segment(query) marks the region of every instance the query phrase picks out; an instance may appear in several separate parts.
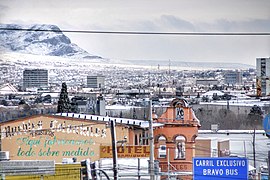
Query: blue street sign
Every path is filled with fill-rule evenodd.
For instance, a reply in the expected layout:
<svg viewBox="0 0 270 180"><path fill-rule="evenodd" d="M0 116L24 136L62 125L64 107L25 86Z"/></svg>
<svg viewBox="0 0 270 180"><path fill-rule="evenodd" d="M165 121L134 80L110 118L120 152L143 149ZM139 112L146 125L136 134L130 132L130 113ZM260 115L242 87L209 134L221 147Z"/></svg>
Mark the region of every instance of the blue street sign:
<svg viewBox="0 0 270 180"><path fill-rule="evenodd" d="M193 158L193 179L196 180L222 180L226 179L235 180L247 180L248 178L248 166L249 168L248 160L245 158L231 157L227 157L207 158L208 157L203 158L199 158L195 157L197 158Z"/></svg>
<svg viewBox="0 0 270 180"><path fill-rule="evenodd" d="M267 135L270 135L270 114L266 115L266 116L263 120L263 126L265 131Z"/></svg>

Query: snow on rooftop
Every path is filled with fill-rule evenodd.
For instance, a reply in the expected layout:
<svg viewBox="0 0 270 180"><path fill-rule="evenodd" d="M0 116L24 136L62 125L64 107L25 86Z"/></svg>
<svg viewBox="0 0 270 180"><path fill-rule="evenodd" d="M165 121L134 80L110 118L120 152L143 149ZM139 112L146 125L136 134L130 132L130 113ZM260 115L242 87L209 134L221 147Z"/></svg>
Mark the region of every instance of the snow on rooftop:
<svg viewBox="0 0 270 180"><path fill-rule="evenodd" d="M218 94L216 95L220 96L224 95L224 93L220 91L215 90L213 91L209 91L201 95L204 96L213 96L214 94Z"/></svg>
<svg viewBox="0 0 270 180"><path fill-rule="evenodd" d="M109 110L123 110L128 109L135 108L135 106L126 106L118 104L114 105L106 106L106 109Z"/></svg>
<svg viewBox="0 0 270 180"><path fill-rule="evenodd" d="M260 106L264 106L268 105L269 107L270 103L269 101L261 101L258 99L253 100L251 99L247 100L249 99L238 99L236 100L230 100L227 102L228 101L218 101L204 102L200 102L200 104L206 104L211 105L209 104L216 105L227 105L228 102L229 102L230 107L231 106L253 106L255 105Z"/></svg>
<svg viewBox="0 0 270 180"><path fill-rule="evenodd" d="M90 115L86 114L70 113L57 113L56 116L60 116L76 118L80 119L96 121L103 122L108 122L112 120L113 120L117 123L129 125L136 126L138 126L142 128L148 128L149 126L149 122L144 120L131 119L125 118L120 118L105 116ZM161 123L153 123L153 127L159 127L164 125Z"/></svg>
<svg viewBox="0 0 270 180"><path fill-rule="evenodd" d="M220 130L216 131L208 130L198 130L198 133L201 134L209 134L213 133L218 134L228 134L226 133L233 134L253 134L254 132L254 130ZM258 134L263 134L266 132L263 130L256 130L255 133Z"/></svg>

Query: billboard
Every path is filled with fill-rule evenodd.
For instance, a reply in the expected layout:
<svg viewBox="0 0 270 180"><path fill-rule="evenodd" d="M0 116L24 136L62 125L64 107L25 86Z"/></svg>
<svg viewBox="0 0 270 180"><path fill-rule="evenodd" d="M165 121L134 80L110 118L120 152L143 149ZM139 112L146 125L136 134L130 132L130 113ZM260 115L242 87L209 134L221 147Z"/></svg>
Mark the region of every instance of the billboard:
<svg viewBox="0 0 270 180"><path fill-rule="evenodd" d="M246 158L230 157L223 158L219 157L215 158L193 158L193 176L194 180L220 180L229 179L231 180L248 179L248 161Z"/></svg>

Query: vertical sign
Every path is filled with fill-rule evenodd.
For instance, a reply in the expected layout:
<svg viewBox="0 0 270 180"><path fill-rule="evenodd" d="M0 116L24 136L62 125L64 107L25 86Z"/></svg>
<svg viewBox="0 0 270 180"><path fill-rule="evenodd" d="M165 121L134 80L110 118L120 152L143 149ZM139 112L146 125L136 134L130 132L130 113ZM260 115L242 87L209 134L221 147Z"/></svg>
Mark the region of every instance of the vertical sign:
<svg viewBox="0 0 270 180"><path fill-rule="evenodd" d="M237 180L241 179L242 180L247 180L248 178L248 162L246 158L228 157L224 158L193 158L193 176L194 180L225 180L223 179Z"/></svg>
<svg viewBox="0 0 270 180"><path fill-rule="evenodd" d="M266 116L263 120L263 127L267 135L270 135L270 114L266 115Z"/></svg>

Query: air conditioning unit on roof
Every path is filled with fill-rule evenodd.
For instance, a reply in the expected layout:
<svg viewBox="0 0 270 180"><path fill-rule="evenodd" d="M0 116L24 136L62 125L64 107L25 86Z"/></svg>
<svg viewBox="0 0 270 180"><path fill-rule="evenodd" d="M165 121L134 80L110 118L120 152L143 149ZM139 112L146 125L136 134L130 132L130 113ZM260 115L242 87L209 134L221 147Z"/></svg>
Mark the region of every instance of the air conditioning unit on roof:
<svg viewBox="0 0 270 180"><path fill-rule="evenodd" d="M5 161L9 160L9 151L0 151L0 161Z"/></svg>

